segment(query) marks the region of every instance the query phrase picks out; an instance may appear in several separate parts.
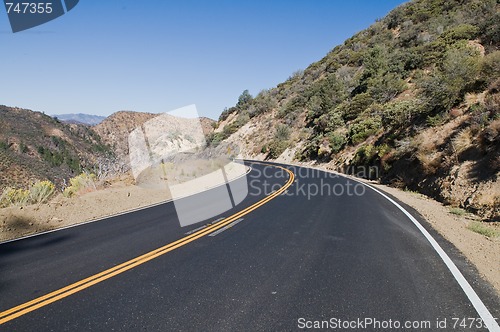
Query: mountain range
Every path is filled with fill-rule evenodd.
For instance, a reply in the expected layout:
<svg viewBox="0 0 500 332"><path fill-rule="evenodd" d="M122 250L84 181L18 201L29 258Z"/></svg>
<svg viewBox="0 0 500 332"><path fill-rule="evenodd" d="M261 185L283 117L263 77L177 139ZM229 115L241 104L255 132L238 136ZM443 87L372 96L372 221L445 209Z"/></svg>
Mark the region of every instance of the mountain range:
<svg viewBox="0 0 500 332"><path fill-rule="evenodd" d="M104 116L92 115L80 113L76 113L78 114L66 114L54 115L53 117L63 122L69 123L82 124L90 125L91 126L96 125L102 122L106 117Z"/></svg>

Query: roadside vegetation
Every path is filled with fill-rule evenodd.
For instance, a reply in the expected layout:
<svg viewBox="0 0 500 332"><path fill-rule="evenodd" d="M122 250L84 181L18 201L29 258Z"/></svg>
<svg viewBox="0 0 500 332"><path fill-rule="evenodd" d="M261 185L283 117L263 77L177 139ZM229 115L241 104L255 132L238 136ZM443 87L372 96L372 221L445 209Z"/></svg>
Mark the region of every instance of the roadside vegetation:
<svg viewBox="0 0 500 332"><path fill-rule="evenodd" d="M66 197L72 197L78 194L82 194L93 191L97 190L97 178L95 174L83 173L79 175L70 179L70 185L64 189L63 194Z"/></svg>
<svg viewBox="0 0 500 332"><path fill-rule="evenodd" d="M486 223L478 222L472 222L466 227L470 230L474 232L485 236L489 238L495 238L500 237L500 232L499 230L485 224Z"/></svg>
<svg viewBox="0 0 500 332"><path fill-rule="evenodd" d="M0 208L15 206L20 207L33 204L39 204L46 203L56 195L56 187L51 181L46 180L42 181L37 181L30 185L28 189L8 187L4 189L0 195ZM69 198L84 194L98 189L102 187L102 181L99 181L97 176L94 174L84 172L74 177L69 180L69 185L62 189L62 195L67 198Z"/></svg>
<svg viewBox="0 0 500 332"><path fill-rule="evenodd" d="M9 187L3 190L2 194L0 196L0 207L18 206L22 206L32 204L39 204L47 202L55 192L55 186L52 182L48 181L37 181L31 186L27 189L17 189Z"/></svg>
<svg viewBox="0 0 500 332"><path fill-rule="evenodd" d="M316 161L328 163L338 170L361 167L377 167L379 171L374 176L383 182L410 189L480 214L490 221L498 220L500 213L500 198L493 193L493 197L475 195L473 189L458 195L453 183L465 181L460 185L478 189L476 184L496 181L500 166L500 31L498 27L500 6L496 0L449 1L439 0L417 0L399 6L384 18L337 46L322 59L302 71L298 71L275 88L263 91L254 97L244 90L236 105L225 110L220 117L218 131L210 136L210 143L216 144L229 137L249 122L256 126L265 123L246 141L260 145L251 147L250 151L265 154L267 158L275 159L287 148L296 148L295 158L300 161ZM281 125L290 129L287 139L275 137Z"/></svg>

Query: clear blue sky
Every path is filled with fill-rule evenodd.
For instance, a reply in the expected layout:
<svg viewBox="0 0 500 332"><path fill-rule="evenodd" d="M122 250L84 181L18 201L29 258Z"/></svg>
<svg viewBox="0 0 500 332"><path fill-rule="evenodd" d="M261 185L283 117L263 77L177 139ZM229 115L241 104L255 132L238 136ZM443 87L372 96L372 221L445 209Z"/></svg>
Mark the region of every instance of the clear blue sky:
<svg viewBox="0 0 500 332"><path fill-rule="evenodd" d="M263 88L270 88L285 80L295 71L306 67L326 55L332 48L384 16L393 8L406 1L396 0L379 1L367 0L303 0L193 1L81 0L77 7L60 18L38 27L14 34L10 30L4 7L0 7L0 57L1 61L0 104L42 111L48 114L77 113L107 115L120 110L131 110L145 112L163 112L194 103L202 115L217 118L224 108L233 106L243 89L249 89L254 96Z"/></svg>

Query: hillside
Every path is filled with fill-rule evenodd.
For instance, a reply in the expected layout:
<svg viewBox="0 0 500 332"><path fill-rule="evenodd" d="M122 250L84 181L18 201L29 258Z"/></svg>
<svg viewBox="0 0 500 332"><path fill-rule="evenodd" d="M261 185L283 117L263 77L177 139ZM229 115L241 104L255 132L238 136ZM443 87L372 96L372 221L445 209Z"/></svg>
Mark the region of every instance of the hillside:
<svg viewBox="0 0 500 332"><path fill-rule="evenodd" d="M139 127L149 120L150 120L160 115L159 114L135 112L131 111L121 111L114 113L99 124L92 128L95 130L105 143L111 146L117 157L121 158L121 160L128 160L129 145L128 140L130 132ZM207 135L213 131L213 124L216 122L207 118L199 118L205 135Z"/></svg>
<svg viewBox="0 0 500 332"><path fill-rule="evenodd" d="M499 109L500 91L500 7L496 0L451 1L443 0L417 0L402 5L367 29L356 34L304 70L294 73L288 80L269 90L263 90L254 98L246 90L240 97L236 105L224 111L219 119L218 127L211 136L211 144L216 145L223 140L240 143L247 157L254 158L325 163L328 168L423 193L451 205L473 211L489 221L498 221L500 217L500 114Z"/></svg>
<svg viewBox="0 0 500 332"><path fill-rule="evenodd" d="M45 114L24 109L0 106L0 189L10 186L15 187L28 187L33 181L49 179L60 187L71 178L85 169L91 170L100 159L108 157L111 153L108 147L101 143L99 136L88 126L63 123Z"/></svg>
<svg viewBox="0 0 500 332"><path fill-rule="evenodd" d="M129 133L149 120L155 118L159 114L122 111L113 114L97 125L92 127L85 124L60 121L58 117L52 117L39 112L34 112L30 110L0 105L0 193L5 187L26 188L37 180L49 180L55 183L60 189L66 186L70 178L84 171L107 174L121 174L129 170L128 147L128 137ZM200 120L205 136L212 132L215 121L202 117ZM85 115L86 120L90 119Z"/></svg>
<svg viewBox="0 0 500 332"><path fill-rule="evenodd" d="M124 159L128 154L128 134L147 121L157 116L157 114L128 111L120 111L114 113L97 125L92 127L105 143L112 147L116 155Z"/></svg>
<svg viewBox="0 0 500 332"><path fill-rule="evenodd" d="M68 123L83 124L93 126L91 125L96 125L103 121L106 117L102 116L92 115L79 113L77 114L64 114L54 115L53 117L63 122Z"/></svg>

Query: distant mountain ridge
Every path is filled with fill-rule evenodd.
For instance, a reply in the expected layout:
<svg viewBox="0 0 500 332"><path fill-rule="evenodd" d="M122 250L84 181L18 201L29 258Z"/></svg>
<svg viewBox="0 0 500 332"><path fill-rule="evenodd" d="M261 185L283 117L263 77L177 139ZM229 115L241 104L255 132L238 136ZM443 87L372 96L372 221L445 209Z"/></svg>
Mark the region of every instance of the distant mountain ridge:
<svg viewBox="0 0 500 332"><path fill-rule="evenodd" d="M70 123L83 124L93 126L98 124L102 122L107 117L103 116L93 115L89 114L77 113L73 113L71 114L65 114L55 115L52 117L56 118L61 121L66 123Z"/></svg>

